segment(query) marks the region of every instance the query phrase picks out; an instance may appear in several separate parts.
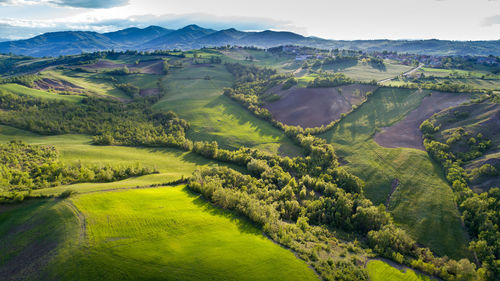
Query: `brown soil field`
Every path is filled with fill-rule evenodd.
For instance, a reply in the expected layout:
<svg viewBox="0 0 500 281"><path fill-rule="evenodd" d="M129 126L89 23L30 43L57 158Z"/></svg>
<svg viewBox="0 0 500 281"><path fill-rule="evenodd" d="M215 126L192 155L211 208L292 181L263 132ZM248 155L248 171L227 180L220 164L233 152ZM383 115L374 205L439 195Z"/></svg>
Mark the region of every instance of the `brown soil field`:
<svg viewBox="0 0 500 281"><path fill-rule="evenodd" d="M90 69L111 69L120 68L125 66L130 69L131 72L136 72L144 74L163 74L163 64L162 60L141 61L137 64L116 64L112 62L103 60L99 60L97 63L85 66L85 68Z"/></svg>
<svg viewBox="0 0 500 281"><path fill-rule="evenodd" d="M351 111L353 105L358 105L364 101L367 92L375 90L377 86L357 84L354 84L331 88L301 88L293 87L287 90L280 90L281 85L270 90L270 91L280 96L279 100L263 106L271 112L274 118L287 125L299 125L305 128L317 127L322 125L326 125L335 120L340 118L341 114Z"/></svg>
<svg viewBox="0 0 500 281"><path fill-rule="evenodd" d="M141 89L140 91L140 95L143 96L155 96L160 94L160 89L158 88L149 88L147 89Z"/></svg>
<svg viewBox="0 0 500 281"><path fill-rule="evenodd" d="M34 82L34 88L42 90L50 90L72 92L79 93L83 93L84 88L81 87L73 84L67 81L62 80L58 80L47 78L43 78Z"/></svg>
<svg viewBox="0 0 500 281"><path fill-rule="evenodd" d="M436 113L450 107L456 106L469 100L469 96L465 94L434 92L430 96L426 96L422 101L418 108L409 113L404 119L389 127L381 128L381 131L375 134L374 140L383 147L392 148L404 147L425 150L422 139L422 134L419 128L421 123Z"/></svg>

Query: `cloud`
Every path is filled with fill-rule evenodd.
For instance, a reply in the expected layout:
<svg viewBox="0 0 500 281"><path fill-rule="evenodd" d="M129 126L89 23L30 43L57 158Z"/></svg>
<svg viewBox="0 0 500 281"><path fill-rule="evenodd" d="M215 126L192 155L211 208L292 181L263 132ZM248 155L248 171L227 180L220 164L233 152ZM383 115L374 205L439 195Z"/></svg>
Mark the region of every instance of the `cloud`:
<svg viewBox="0 0 500 281"><path fill-rule="evenodd" d="M500 24L500 15L494 15L496 16L491 16L483 19L481 22L481 26L486 27L495 25Z"/></svg>
<svg viewBox="0 0 500 281"><path fill-rule="evenodd" d="M40 5L51 5L64 7L83 8L92 8L96 9L118 7L127 5L129 2L129 0L68 0L0 0L0 5L9 6L17 6Z"/></svg>
<svg viewBox="0 0 500 281"><path fill-rule="evenodd" d="M79 8L109 8L123 6L127 5L129 2L129 0L104 0L106 1L98 0L52 0L49 2L59 6L63 6Z"/></svg>

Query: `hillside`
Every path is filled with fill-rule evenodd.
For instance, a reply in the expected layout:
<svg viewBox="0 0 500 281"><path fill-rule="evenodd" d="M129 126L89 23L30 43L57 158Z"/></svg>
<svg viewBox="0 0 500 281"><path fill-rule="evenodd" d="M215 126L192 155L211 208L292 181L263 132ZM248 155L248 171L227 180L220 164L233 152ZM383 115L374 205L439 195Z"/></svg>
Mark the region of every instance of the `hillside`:
<svg viewBox="0 0 500 281"><path fill-rule="evenodd" d="M498 248L498 135L499 91L488 86L500 82L494 68L476 60L449 59L447 69L407 63L405 55L392 59L350 50L328 50L291 46L268 49L228 47L146 52L134 51L107 51L46 58L0 55L0 241L0 275L7 280L342 280L350 281L395 280L497 281ZM210 41L301 42L309 38L286 32L243 32L233 29L217 31L193 25L174 31L153 27L142 30L133 28L106 35L106 42L139 42L163 44L183 45ZM432 73L436 78L464 80L460 83L436 81L425 75ZM64 45L54 36L49 36L52 43Z"/></svg>
<svg viewBox="0 0 500 281"><path fill-rule="evenodd" d="M249 31L240 31L233 28L221 30L215 30L204 28L193 24L176 30L172 30L157 26L151 26L142 29L134 27L107 33L101 33L82 31L65 31L42 34L32 38L23 40L0 42L0 53L8 53L40 57L45 56L71 55L86 52L109 50L124 50L197 49L206 46L210 47L232 45L267 48L285 45L305 46L326 49L338 49L357 50L369 52L378 51L393 51L401 53L408 53L432 55L477 55L486 56L491 55L500 56L500 41L464 41L428 40L358 40L350 41L323 39L315 37L306 37L292 32L267 30L259 32Z"/></svg>

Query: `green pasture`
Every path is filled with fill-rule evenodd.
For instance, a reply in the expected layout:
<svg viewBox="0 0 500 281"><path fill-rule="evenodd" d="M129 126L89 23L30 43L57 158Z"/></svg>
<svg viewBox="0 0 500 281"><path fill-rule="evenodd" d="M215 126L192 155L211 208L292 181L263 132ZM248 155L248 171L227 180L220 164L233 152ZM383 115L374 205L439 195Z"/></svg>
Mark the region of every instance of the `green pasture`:
<svg viewBox="0 0 500 281"><path fill-rule="evenodd" d="M46 91L30 88L17 84L7 83L9 84L0 84L0 91L4 91L12 93L18 95L24 95L31 96L37 98L43 99L58 100L62 100L66 101L75 102L79 101L84 97L77 95L65 95L59 94L52 92Z"/></svg>
<svg viewBox="0 0 500 281"><path fill-rule="evenodd" d="M432 280L427 276L417 273L409 268L406 268L403 270L398 269L381 260L370 260L366 266L367 271L371 281L427 281Z"/></svg>
<svg viewBox="0 0 500 281"><path fill-rule="evenodd" d="M183 186L152 189L143 189L109 192L101 192L77 196L69 199L85 219L84 234L73 238L83 240L80 244L74 243L60 250L48 268L47 274L50 278L64 280L97 280L106 275L106 280L317 280L316 276L306 263L296 258L293 253L277 245L262 235L260 230L248 222L226 211L217 209L197 195L190 192Z"/></svg>
<svg viewBox="0 0 500 281"><path fill-rule="evenodd" d="M410 112L419 106L420 102L429 93L425 91L389 88L379 88L358 110L350 114L331 130L320 136L335 146L338 155L347 162L346 168L366 182L365 193L376 205L385 203L391 190L391 183L396 177L399 181L399 186L393 194L389 203L389 208L397 224L406 230L419 242L429 247L439 255L446 255L457 258L467 255L466 246L467 242L465 232L460 223L460 216L455 204L452 190L445 180L439 166L429 158L427 152L408 148L383 148L376 143L372 137L380 128L389 126L401 120Z"/></svg>
<svg viewBox="0 0 500 281"><path fill-rule="evenodd" d="M11 140L22 140L30 144L47 145L54 145L60 153L62 161L69 164L97 165L132 166L139 164L145 167L152 167L158 169L159 173L126 179L121 181L109 183L84 183L34 190L33 195L57 195L66 190L72 190L81 193L107 189L128 188L168 182L190 176L195 169L209 165L228 165L204 158L196 154L172 148L148 148L117 146L101 146L91 145L91 137L84 135L70 135L44 136L6 126L0 125L0 142L7 142ZM233 168L245 172L240 168L229 164Z"/></svg>
<svg viewBox="0 0 500 281"><path fill-rule="evenodd" d="M327 65L323 66L322 70L330 72L336 72L343 73L352 78L356 80L363 81L382 80L395 77L413 68L412 66L403 65L385 61L385 68L383 69L376 68L367 63L358 61L356 62L344 62Z"/></svg>
<svg viewBox="0 0 500 281"><path fill-rule="evenodd" d="M166 111L171 110L190 123L190 128L187 132L188 137L194 140L217 141L221 147L233 149L242 146L254 147L270 152L291 155L296 155L301 153L299 148L290 141L280 130L275 128L270 124L256 117L237 103L222 94L223 88L232 86L233 78L221 64L215 66L194 66L173 70L164 80L167 91L166 96L152 107L157 111Z"/></svg>
<svg viewBox="0 0 500 281"><path fill-rule="evenodd" d="M118 89L114 86L112 82L102 78L103 74L92 73L82 72L74 70L66 69L61 69L57 70L48 70L41 73L42 77L67 81L75 85L83 88L86 93L92 94L100 96L115 97L121 99L128 99L128 96L122 91Z"/></svg>
<svg viewBox="0 0 500 281"><path fill-rule="evenodd" d="M32 200L0 209L0 239L4 243L0 243L0 273L8 272L10 280L23 279L66 280L115 280L317 280L315 273L305 262L296 258L293 253L281 247L262 235L261 231L246 220L238 217L229 212L216 208L183 186L102 192L75 196L64 200L53 199Z"/></svg>
<svg viewBox="0 0 500 281"><path fill-rule="evenodd" d="M44 199L40 200L32 200L14 205L0 205L0 274L2 280L51 280L46 275L43 270L58 251L64 246L70 246L73 239L77 238L79 229L78 221L68 204L62 201L53 199Z"/></svg>

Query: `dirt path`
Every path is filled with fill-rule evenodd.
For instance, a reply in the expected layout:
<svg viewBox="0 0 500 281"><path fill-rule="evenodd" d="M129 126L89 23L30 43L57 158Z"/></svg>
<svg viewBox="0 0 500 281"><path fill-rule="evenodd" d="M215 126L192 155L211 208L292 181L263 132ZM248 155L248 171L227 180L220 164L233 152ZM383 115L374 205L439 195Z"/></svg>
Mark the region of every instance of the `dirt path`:
<svg viewBox="0 0 500 281"><path fill-rule="evenodd" d="M86 242L87 235L87 231L86 226L87 225L86 220L84 215L73 203L70 199L66 200L65 201L66 205L70 208L75 215L75 216L78 220L80 226L79 237L79 243L81 244Z"/></svg>
<svg viewBox="0 0 500 281"><path fill-rule="evenodd" d="M399 180L400 179L396 178L392 181L391 186L391 190L386 200L386 204L385 204L387 209L389 208L389 204L392 196L393 194L396 190L399 185Z"/></svg>
<svg viewBox="0 0 500 281"><path fill-rule="evenodd" d="M408 71L403 73L402 75L405 76L409 75L417 71L424 66L424 64L420 64L420 65ZM382 83L390 81L396 78L397 77L392 77L394 78L389 78L378 81L378 83Z"/></svg>

